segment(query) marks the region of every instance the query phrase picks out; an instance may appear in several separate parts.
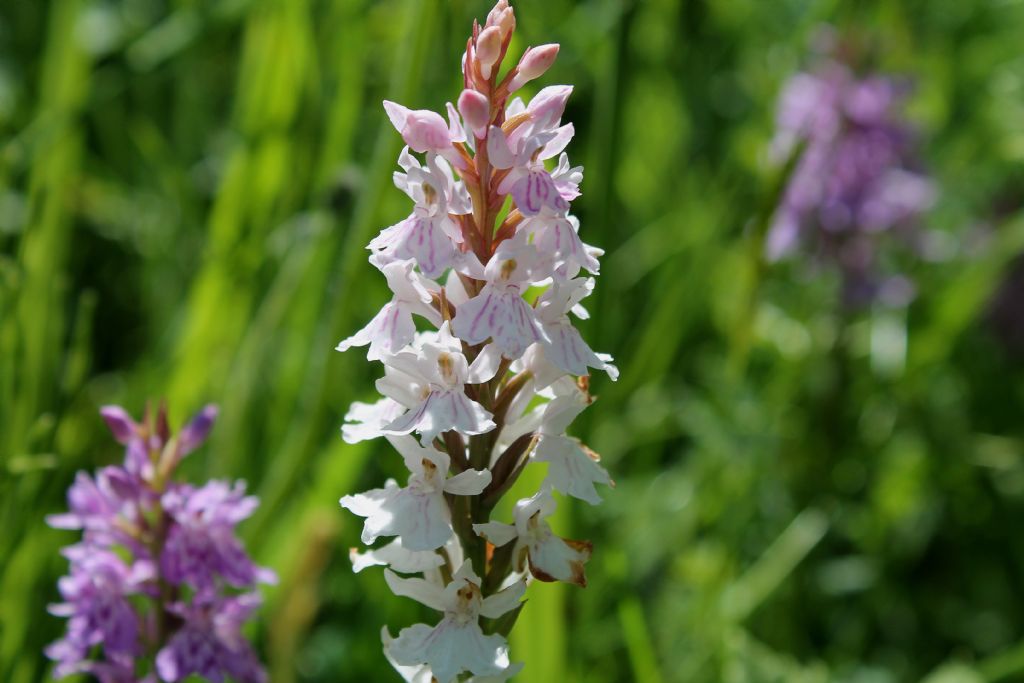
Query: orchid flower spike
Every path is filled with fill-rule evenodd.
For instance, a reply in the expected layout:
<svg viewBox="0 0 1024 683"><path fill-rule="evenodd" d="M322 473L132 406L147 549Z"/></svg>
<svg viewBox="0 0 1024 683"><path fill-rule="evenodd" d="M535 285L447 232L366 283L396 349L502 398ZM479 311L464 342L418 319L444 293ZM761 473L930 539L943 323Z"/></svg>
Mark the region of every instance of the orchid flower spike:
<svg viewBox="0 0 1024 683"><path fill-rule="evenodd" d="M348 444L384 436L404 463L405 481L387 480L383 487L341 496L340 505L363 519L360 540L370 548L350 552L354 572L381 566L391 591L439 611L440 620L406 626L394 637L385 626L381 633L385 656L405 681L500 683L525 670L531 679L543 680L545 672L529 672L530 662L513 662L507 639L530 581L560 581L584 587L591 543L559 537L547 522L561 494L597 505L611 478L591 449L567 433L571 422L592 402L590 373L598 369L613 381L619 374L609 355L594 351L574 324L589 317L581 302L594 291L603 251L585 243L570 204L579 196L584 170L570 164L567 151L576 129L563 119L572 86L549 85L524 101L515 91L546 73L559 53L557 43L530 48L511 69L502 69L517 22L507 0L499 0L467 42L462 64L463 88L443 115L384 102L386 113L406 144L399 157L394 184L412 200L412 212L370 241L370 261L386 278L391 297L367 325L337 346L338 351L367 346L367 360L382 363L378 401L352 403L341 431ZM539 492L516 502L510 524L491 519L491 513L527 468L542 467L548 472ZM107 507L106 486L89 492ZM119 432L131 433L132 425L117 421Z"/></svg>
<svg viewBox="0 0 1024 683"><path fill-rule="evenodd" d="M253 563L235 532L236 526L254 512L259 500L246 494L244 482L211 481L198 488L172 479L180 460L205 442L217 415L217 406L207 405L175 437L170 431L164 407L136 422L119 406L105 406L100 413L116 440L125 446L125 463L100 470L94 477L80 471L68 492L69 512L46 519L53 528L82 531L81 541L62 550L71 567L58 584L62 602L50 606L51 614L68 619L65 636L48 647L46 655L55 662L56 677L85 673L105 682L175 683L197 676L207 680L233 679L242 683L264 683L268 677L241 630L259 606L258 584L275 582L274 573Z"/></svg>

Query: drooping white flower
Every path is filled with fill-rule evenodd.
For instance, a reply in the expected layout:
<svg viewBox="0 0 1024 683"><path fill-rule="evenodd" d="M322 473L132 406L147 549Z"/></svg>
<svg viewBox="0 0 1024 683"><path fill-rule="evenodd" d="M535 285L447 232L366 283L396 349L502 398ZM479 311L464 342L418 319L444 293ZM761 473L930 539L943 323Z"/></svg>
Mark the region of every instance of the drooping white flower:
<svg viewBox="0 0 1024 683"><path fill-rule="evenodd" d="M526 242L527 235L521 233L514 238L502 242L478 278L487 281L479 294L459 306L451 328L459 338L470 344L478 344L490 339L506 358L518 359L530 344L540 341L542 336L533 310L523 298L523 293L538 276L537 269L542 266L543 261L537 247Z"/></svg>
<svg viewBox="0 0 1024 683"><path fill-rule="evenodd" d="M608 472L597 463L596 455L583 447L579 440L566 436L565 431L569 425L588 405L586 397L576 389L571 394L556 397L544 406L542 419L538 431L538 438L532 454L533 461L548 462L547 480L554 489L595 505L600 503L601 499L596 490L595 483L612 485Z"/></svg>
<svg viewBox="0 0 1024 683"><path fill-rule="evenodd" d="M367 360L379 360L388 355L394 354L413 342L416 332L412 314L421 315L436 325L440 324L441 318L437 311L430 306L432 295L422 277L413 270L416 261L408 260L379 264L394 296L366 326L348 338L339 343L335 350L343 352L353 347L369 345Z"/></svg>
<svg viewBox="0 0 1024 683"><path fill-rule="evenodd" d="M400 153L398 163L405 172L393 172L393 183L400 189L420 208L429 215L449 214L460 215L472 212L472 202L464 183L455 177L448 163L443 159L431 153L426 154L426 165L422 165L406 148ZM453 113L457 120L458 115Z"/></svg>
<svg viewBox="0 0 1024 683"><path fill-rule="evenodd" d="M525 582L520 580L505 589L485 598L480 591L481 579L473 573L470 561L465 561L444 589L423 579L401 578L389 570L385 570L386 582L396 595L409 597L443 613L443 619L434 627L418 624L401 630L396 639L384 638L389 657L397 666L414 667L427 666L439 683L451 683L461 672L469 672L475 676L501 676L509 673L510 664L506 639L497 634L485 635L479 624L479 617L496 618L516 608L525 591Z"/></svg>
<svg viewBox="0 0 1024 683"><path fill-rule="evenodd" d="M522 572L528 565L531 575L542 581L561 581L586 587L586 579L583 566L591 556L592 546L591 542L566 539L555 535L545 520L554 512L556 504L550 490L545 487L531 498L520 500L516 505L514 515L515 525L492 522L472 525L475 532L496 546L502 546L515 539L516 544L513 550L514 563L517 570Z"/></svg>
<svg viewBox="0 0 1024 683"><path fill-rule="evenodd" d="M557 275L575 276L583 268L594 274L598 274L600 265L592 250L578 236L579 224L578 219L564 213L557 213L544 206L536 215L525 220L520 227L519 231L533 236L533 243L539 251L552 261L552 272Z"/></svg>
<svg viewBox="0 0 1024 683"><path fill-rule="evenodd" d="M448 455L429 447L422 447L411 437L388 438L392 444L401 454L411 474L406 488L399 488L395 480L389 480L384 489L375 489L362 494L344 496L340 501L341 505L359 516L366 517L361 539L366 544L372 543L380 536L400 536L403 548L412 551L427 551L439 548L445 544L452 534L449 510L444 497L445 493L456 495L478 495L490 483L491 475L488 470L467 470L447 479L450 460Z"/></svg>
<svg viewBox="0 0 1024 683"><path fill-rule="evenodd" d="M578 303L592 292L594 285L593 278L581 278L563 282L555 279L551 287L538 299L537 315L543 334L541 341L547 359L558 368L576 376L589 375L589 368L604 370L613 381L618 378L618 370L611 362L611 357L605 354L597 354L588 346L569 318L570 311L578 315L586 316L586 311Z"/></svg>
<svg viewBox="0 0 1024 683"><path fill-rule="evenodd" d="M383 230L367 247L387 260L402 260L413 259L426 277L435 278L454 263L462 237L461 230L452 217L469 213L472 206L463 184L455 179L448 164L434 154L428 154L426 166L421 166L405 147L398 162L407 172L394 174L395 185L406 193L415 202L413 212L405 220Z"/></svg>
<svg viewBox="0 0 1024 683"><path fill-rule="evenodd" d="M515 372L529 371L531 377L530 384L528 388L534 392L540 391L562 377L568 375L566 371L556 366L547 358L544 348L541 342L530 346L521 358L511 366L511 370Z"/></svg>
<svg viewBox="0 0 1024 683"><path fill-rule="evenodd" d="M485 433L495 426L490 413L465 394L465 383L488 380L492 377L477 377L478 367L470 367L461 351L461 343L450 332L446 321L435 335L427 335L410 349L388 357L385 364L392 378L408 378L404 384L390 380L388 375L376 385L382 393L405 406L408 410L382 429L385 434L398 435L419 432L426 444L443 431L454 430L470 435ZM419 389L418 395L411 396L409 390L410 382Z"/></svg>

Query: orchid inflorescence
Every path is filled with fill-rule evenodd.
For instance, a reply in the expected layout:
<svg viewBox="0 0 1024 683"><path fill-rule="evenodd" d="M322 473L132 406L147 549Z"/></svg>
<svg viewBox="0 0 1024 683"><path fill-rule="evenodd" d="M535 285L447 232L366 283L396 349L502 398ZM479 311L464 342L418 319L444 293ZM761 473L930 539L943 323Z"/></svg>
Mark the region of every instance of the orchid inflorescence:
<svg viewBox="0 0 1024 683"><path fill-rule="evenodd" d="M241 631L261 602L255 585L275 580L273 573L254 564L233 531L237 524L252 514L259 502L246 494L244 482L211 481L198 488L172 480L179 463L206 440L217 413L216 406L207 406L175 436L171 434L164 407L137 423L121 407L107 406L100 411L116 440L126 446L124 464L102 468L93 477L81 471L68 492L69 513L49 516L48 523L55 528L82 531L82 541L64 549L71 571L58 582L63 602L50 606L51 613L68 619L66 634L47 649L47 655L57 662L56 677L87 672L103 683L179 682L195 674L209 681L265 682L266 674Z"/></svg>
<svg viewBox="0 0 1024 683"><path fill-rule="evenodd" d="M879 73L859 74L840 56L825 55L813 71L795 74L787 83L781 95L777 119L778 129L773 145L776 157L784 158L796 152L800 153L768 236L768 258L776 259L802 248L841 274L843 304L854 309L876 301L891 305L903 305L912 297L913 285L902 275L887 273L881 265L884 238L900 239L913 252L920 251L919 217L933 205L936 195L934 184L920 169L915 132L900 110L909 92L909 83ZM829 31L822 34L825 49L835 53Z"/></svg>
<svg viewBox="0 0 1024 683"><path fill-rule="evenodd" d="M383 435L401 455L410 474L405 487L390 479L383 488L341 498L341 505L365 519L361 540L367 544L393 537L386 545L351 554L355 571L383 564L386 582L395 594L410 597L444 614L437 625L415 624L392 637L385 626L382 635L386 657L407 681L506 680L523 667L510 662L506 639L530 579L586 584L583 566L591 554L591 544L555 536L547 520L555 509L554 491L595 504L601 501L594 484L612 482L594 453L564 431L590 403L589 372L593 368L617 377L609 356L593 352L572 324L570 315L587 318L580 302L592 292L602 251L581 242L569 202L578 196L583 169L571 166L564 151L575 129L561 122L571 86L545 86L526 104L513 93L551 67L559 48L554 44L528 48L516 66L500 73L517 21L506 0L498 0L482 27L475 21L462 64L464 87L455 106L447 103L447 117L385 101L386 113L405 142L393 181L414 201L413 213L369 242L370 262L383 273L394 296L364 328L339 344L338 351L368 345L367 359L383 362L385 376L376 383L384 398L374 404L354 403L347 415L342 435L350 444ZM531 463L547 463L547 476L537 494L516 503L511 524L490 519L496 505ZM430 331L417 331L416 319L430 325Z"/></svg>

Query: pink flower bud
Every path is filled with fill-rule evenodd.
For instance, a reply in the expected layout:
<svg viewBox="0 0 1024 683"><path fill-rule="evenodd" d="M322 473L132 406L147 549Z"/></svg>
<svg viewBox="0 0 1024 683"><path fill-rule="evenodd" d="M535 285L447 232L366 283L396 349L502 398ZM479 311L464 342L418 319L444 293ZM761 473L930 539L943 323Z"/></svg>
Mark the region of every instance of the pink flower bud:
<svg viewBox="0 0 1024 683"><path fill-rule="evenodd" d="M514 29L516 23L513 8L511 8L505 0L500 0L489 13L484 27L499 27L501 39L503 42Z"/></svg>
<svg viewBox="0 0 1024 683"><path fill-rule="evenodd" d="M394 102L384 101L384 107L392 123L401 135L406 144L414 151L420 153L430 151L441 153L452 147L449 126L438 113L427 110L411 110Z"/></svg>
<svg viewBox="0 0 1024 683"><path fill-rule="evenodd" d="M116 440L120 443L125 444L138 435L138 426L123 408L116 406L103 406L100 412Z"/></svg>
<svg viewBox="0 0 1024 683"><path fill-rule="evenodd" d="M478 139L483 139L490 119L490 103L484 95L474 90L466 89L461 94L458 100L458 109L466 125L471 128Z"/></svg>
<svg viewBox="0 0 1024 683"><path fill-rule="evenodd" d="M492 26L484 29L477 38L475 55L480 67L481 73L485 79L489 79L491 75L491 71L492 67L500 55L502 40L500 29L496 26Z"/></svg>
<svg viewBox="0 0 1024 683"><path fill-rule="evenodd" d="M497 24L497 20L504 11L510 8L507 0L498 0L493 8L489 12L486 21L485 26L493 26Z"/></svg>
<svg viewBox="0 0 1024 683"><path fill-rule="evenodd" d="M525 52L518 65L516 75L510 84L509 91L517 90L531 80L535 79L542 75L550 68L558 54L559 44L546 44L534 48L530 48Z"/></svg>
<svg viewBox="0 0 1024 683"><path fill-rule="evenodd" d="M179 435L179 447L183 456L198 448L206 439L218 414L217 405L209 404L202 409L182 430Z"/></svg>

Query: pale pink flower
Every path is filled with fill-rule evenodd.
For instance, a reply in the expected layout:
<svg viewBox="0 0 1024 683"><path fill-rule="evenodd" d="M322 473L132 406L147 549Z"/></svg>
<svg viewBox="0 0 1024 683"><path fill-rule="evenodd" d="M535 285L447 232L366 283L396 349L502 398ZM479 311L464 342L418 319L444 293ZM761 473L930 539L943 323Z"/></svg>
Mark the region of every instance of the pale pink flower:
<svg viewBox="0 0 1024 683"><path fill-rule="evenodd" d="M603 370L614 380L618 378L618 370L611 362L611 357L605 354L596 354L585 342L579 332L571 323L569 316L570 310L580 317L586 317L586 311L578 303L590 294L594 286L593 278L580 278L564 282L555 280L550 288L540 297L537 307L537 317L543 333L542 344L546 358L559 369L574 375L581 376L589 374L588 367Z"/></svg>
<svg viewBox="0 0 1024 683"><path fill-rule="evenodd" d="M477 139L481 139L485 137L488 124L490 120L490 105L488 99L483 95L475 90L465 89L460 95L458 102L458 109L466 125L470 127Z"/></svg>
<svg viewBox="0 0 1024 683"><path fill-rule="evenodd" d="M537 269L543 267L543 261L536 245L526 243L526 235L522 233L514 239L503 242L479 276L487 283L477 296L460 305L452 322L453 332L461 339L471 344L478 344L490 339L506 358L518 359L530 344L541 341L542 336L534 311L521 296L537 277Z"/></svg>
<svg viewBox="0 0 1024 683"><path fill-rule="evenodd" d="M500 54L503 38L501 30L499 26L487 26L480 34L477 39L476 44L475 57L479 64L482 76L488 80L491 76L491 70L493 65L497 60Z"/></svg>
<svg viewBox="0 0 1024 683"><path fill-rule="evenodd" d="M394 183L415 201L414 212L402 221L384 230L368 244L368 248L385 261L413 259L426 277L435 278L454 263L462 237L461 230L452 217L469 213L471 208L465 189L453 176L449 165L433 154L427 154L427 166L421 166L408 152L407 147L398 161L407 173L395 172Z"/></svg>
<svg viewBox="0 0 1024 683"><path fill-rule="evenodd" d="M416 330L412 314L417 314L438 325L441 321L439 313L430 306L432 295L427 282L413 270L415 261L409 260L382 264L381 269L394 296L365 327L343 341L336 347L337 351L345 351L352 347L369 345L367 356L368 360L378 360L398 352L414 341Z"/></svg>
<svg viewBox="0 0 1024 683"><path fill-rule="evenodd" d="M450 683L463 671L478 676L502 676L510 667L507 642L500 634L485 635L479 624L479 617L497 618L517 607L525 591L525 582L519 581L485 599L480 590L481 581L467 560L457 571L448 585L443 588L423 579L399 577L389 570L385 570L386 582L396 595L409 597L443 613L444 617L435 627L419 624L403 629L395 639L384 638L389 656L398 666L413 667L426 665L439 683Z"/></svg>
<svg viewBox="0 0 1024 683"><path fill-rule="evenodd" d="M394 637L382 630L385 655L403 679L413 683L500 683L518 674L523 665L510 663L505 637L484 632L479 617L505 620L485 626L505 633L517 614L529 574L541 580L586 584L583 568L590 555L590 543L559 538L546 521L555 506L553 489L595 504L600 501L595 484L612 484L594 454L564 430L591 400L586 377L594 368L618 376L610 356L594 352L574 327L569 316L588 317L580 301L591 293L599 267L602 251L583 242L568 203L579 196L584 169L572 166L565 151L574 134L573 124L561 122L572 87L561 85L543 88L526 105L513 91L548 71L560 48L555 43L528 49L512 70L506 61L516 21L508 0L498 0L483 26L475 24L462 58L462 93L442 114L411 110L388 101L384 106L406 143L394 181L415 202L412 215L383 231L370 244L372 260L387 276L394 297L365 327L338 346L369 345L368 357L382 360L385 374L375 384L385 398L377 403L353 403L341 432L348 443L386 435L403 455L409 474L407 486L390 479L383 488L341 498L341 504L364 519L362 541L394 536L385 546L350 554L354 571L384 565L389 588L444 613L438 625L415 624ZM548 474L541 492L517 503L512 525L488 521L491 511L524 469L544 461ZM437 327L437 331L416 332L423 319ZM481 536L504 549L492 556ZM473 573L473 563L487 578L483 581Z"/></svg>
<svg viewBox="0 0 1024 683"><path fill-rule="evenodd" d="M487 432L495 427L491 414L465 394L465 384L471 380L486 381L474 375L476 368L471 369L461 351L461 343L452 336L447 321L435 335L429 335L418 346L389 357L387 367L398 377L404 375L420 387L419 395L410 401L407 386L380 380L377 385L383 394L408 407L407 411L387 425L383 429L384 434L399 435L418 431L426 444L442 432L454 429L464 434L472 435Z"/></svg>
<svg viewBox="0 0 1024 683"><path fill-rule="evenodd" d="M601 499L596 490L595 483L611 485L611 480L606 470L599 465L595 454L583 447L579 440L565 435L566 428L588 405L586 399L579 391L574 389L571 394L558 396L545 405L538 433L538 438L531 456L534 461L548 463L547 480L554 489L594 505L600 504Z"/></svg>
<svg viewBox="0 0 1024 683"><path fill-rule="evenodd" d="M543 89L524 110L520 101L513 101L506 112L508 117L523 112L530 118L507 135L497 126L491 126L487 143L490 162L498 169L509 169L509 173L498 187L499 192L512 195L517 207L524 216L537 215L545 205L557 214L568 211L568 201L562 195L551 174L544 165L544 161L560 155L574 135L573 124L558 125L571 89L567 86L551 86Z"/></svg>
<svg viewBox="0 0 1024 683"><path fill-rule="evenodd" d="M421 447L411 436L388 439L402 455L411 474L406 488L400 488L390 479L384 489L375 489L362 494L345 496L340 500L341 505L359 516L366 517L361 540L368 545L381 536L399 536L405 549L412 551L429 551L443 546L453 534L445 494L460 495L478 495L490 482L491 476L488 470L467 470L447 479L450 456L435 449Z"/></svg>
<svg viewBox="0 0 1024 683"><path fill-rule="evenodd" d="M531 498L518 501L514 512L515 524L511 525L494 522L473 525L474 531L496 546L502 546L514 540L513 558L518 570L523 571L527 565L532 576L542 581L562 581L586 587L586 579L583 566L591 555L592 546L589 542L565 539L554 534L546 520L555 511L556 503L549 489L544 488Z"/></svg>
<svg viewBox="0 0 1024 683"><path fill-rule="evenodd" d="M556 214L545 205L538 214L525 220L518 229L534 237L533 243L539 251L552 261L552 272L559 277L573 277L583 268L593 274L599 274L600 265L593 249L584 244L578 235L579 223L575 217L564 214Z"/></svg>

